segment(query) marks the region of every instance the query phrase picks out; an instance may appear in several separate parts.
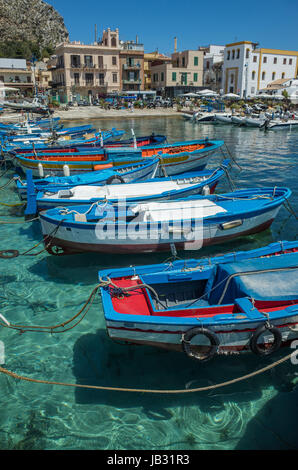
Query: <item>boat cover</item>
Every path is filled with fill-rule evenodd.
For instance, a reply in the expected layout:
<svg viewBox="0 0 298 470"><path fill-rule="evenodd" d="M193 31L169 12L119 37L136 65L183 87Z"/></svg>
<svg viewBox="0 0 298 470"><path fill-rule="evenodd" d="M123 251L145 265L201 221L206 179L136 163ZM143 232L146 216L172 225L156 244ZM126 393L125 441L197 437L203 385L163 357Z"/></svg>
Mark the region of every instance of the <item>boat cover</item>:
<svg viewBox="0 0 298 470"><path fill-rule="evenodd" d="M209 294L209 304L213 305L218 304L227 304L234 303L235 298L248 297L257 300L289 300L298 299L298 253L292 253L275 256L248 260L230 264L220 264L215 268L207 284L205 292Z"/></svg>

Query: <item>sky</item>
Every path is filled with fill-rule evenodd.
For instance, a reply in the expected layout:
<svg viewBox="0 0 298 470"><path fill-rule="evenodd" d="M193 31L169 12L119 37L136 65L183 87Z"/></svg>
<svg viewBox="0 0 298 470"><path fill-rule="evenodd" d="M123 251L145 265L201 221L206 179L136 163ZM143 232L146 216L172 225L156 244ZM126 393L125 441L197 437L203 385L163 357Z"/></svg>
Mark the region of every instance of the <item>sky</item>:
<svg viewBox="0 0 298 470"><path fill-rule="evenodd" d="M112 0L108 1L92 0L44 0L57 10L63 18L71 40L79 40L87 45L95 41L95 24L97 29L97 36L101 38L103 30L109 27L113 30L118 27L121 41L134 40L138 37L138 42L144 44L145 53L157 50L161 53L168 55L174 52L174 38L177 37L177 50L181 51L211 44L224 45L233 42L248 40L259 43L260 47L285 50L298 50L298 0L271 0L267 2L254 0L245 3L240 0L215 0L209 1L191 0L153 0L145 2L141 0Z"/></svg>

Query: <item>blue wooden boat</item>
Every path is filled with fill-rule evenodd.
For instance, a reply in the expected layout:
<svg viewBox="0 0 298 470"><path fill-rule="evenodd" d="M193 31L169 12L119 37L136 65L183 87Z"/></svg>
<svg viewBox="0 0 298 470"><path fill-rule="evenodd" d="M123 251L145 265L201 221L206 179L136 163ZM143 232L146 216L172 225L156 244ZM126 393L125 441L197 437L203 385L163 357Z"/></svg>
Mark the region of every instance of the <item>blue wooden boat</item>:
<svg viewBox="0 0 298 470"><path fill-rule="evenodd" d="M57 207L66 207L75 206L83 204L92 204L96 202L107 202L111 204L116 204L123 200L126 204L142 202L146 202L178 199L201 193L212 194L220 178L224 176L229 164L229 160L225 160L220 167L207 170L189 172L177 176L167 177L159 177L149 178L145 181L132 181L125 184L121 182L103 185L96 185L82 184L69 187L52 187L48 185L46 189L37 193L29 187L27 202L26 215L35 215L38 211L46 210Z"/></svg>
<svg viewBox="0 0 298 470"><path fill-rule="evenodd" d="M64 136L48 141L43 140L39 139L31 142L23 143L1 142L1 152L7 155L8 153L17 149L31 150L33 152L39 149L47 149L49 148L54 149L57 147L67 148L84 144L94 144L97 142L103 142L120 139L125 132L122 130L113 129L102 132L95 133L90 136L88 135L84 138L69 139Z"/></svg>
<svg viewBox="0 0 298 470"><path fill-rule="evenodd" d="M203 362L217 355L250 352L262 357L276 352L281 346L290 346L298 337L298 241L283 241L245 252L241 251L208 258L182 260L161 264L101 270L99 276L103 310L108 334L111 339L128 343L147 345L183 352L189 357Z"/></svg>
<svg viewBox="0 0 298 470"><path fill-rule="evenodd" d="M32 179L32 173L29 169L27 172L27 179L23 180L16 174L15 179L18 193L21 200L27 200L27 192L28 190L30 195L36 198L37 192L56 191L70 189L76 186L85 185L98 185L122 183L127 183L131 181L142 181L153 177L156 173L159 163L159 158L151 158L143 161L138 164L133 164L125 166L121 166L116 169L112 167L96 171L65 177L50 177L38 179Z"/></svg>
<svg viewBox="0 0 298 470"><path fill-rule="evenodd" d="M159 155L162 167L168 176L182 173L196 169L200 170L204 169L211 155L221 147L225 143L222 141L205 140L195 140L156 145L146 146L135 149L130 147L113 148L93 149L73 153L43 155L42 159L37 157L38 154L31 156L27 156L16 155L14 158L15 165L20 167L24 172L29 169L33 171L34 177L43 177L40 170L46 175L64 175L65 165L69 174L88 172L99 169L97 165L110 164L117 166L140 162L145 158L151 158Z"/></svg>
<svg viewBox="0 0 298 470"><path fill-rule="evenodd" d="M118 253L147 253L159 251L170 251L173 245L178 250L194 250L206 245L216 244L262 231L270 227L285 199L289 198L291 191L287 188L275 187L273 188L258 188L239 190L224 194L216 194L207 196L199 195L173 200L126 204L121 199L116 206L107 202L51 209L40 212L40 218L46 249L51 253L55 254L55 246L63 253L75 253L87 251Z"/></svg>
<svg viewBox="0 0 298 470"><path fill-rule="evenodd" d="M46 148L36 149L34 143L31 148L25 149L16 149L9 153L12 157L16 154L22 155L30 157L35 157L39 158L47 155L56 154L63 153L61 154L77 153L81 151L87 151L93 149L96 153L100 147L108 147L112 148L127 147L141 147L149 145L157 145L161 144L166 141L166 135L157 135L153 133L151 135L128 139L118 141L110 140L103 140L99 139L94 142L86 143L79 144L72 147L68 147L55 145L50 145Z"/></svg>
<svg viewBox="0 0 298 470"><path fill-rule="evenodd" d="M85 134L91 133L96 130L90 125L84 125L75 127L58 129L49 131L41 129L38 131L36 130L26 134L22 133L14 135L10 135L2 134L1 138L4 143L7 142L16 144L17 143L21 143L29 141L48 140L54 137L56 138L64 136L68 136L72 138L83 136Z"/></svg>

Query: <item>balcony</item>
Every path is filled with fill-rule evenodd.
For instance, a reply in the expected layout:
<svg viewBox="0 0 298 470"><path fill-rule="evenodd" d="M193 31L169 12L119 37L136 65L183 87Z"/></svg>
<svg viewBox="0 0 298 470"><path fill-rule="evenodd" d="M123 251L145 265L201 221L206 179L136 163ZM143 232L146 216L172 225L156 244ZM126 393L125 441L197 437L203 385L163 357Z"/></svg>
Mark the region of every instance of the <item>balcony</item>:
<svg viewBox="0 0 298 470"><path fill-rule="evenodd" d="M123 84L141 84L142 82L142 80L140 79L124 79L122 80Z"/></svg>
<svg viewBox="0 0 298 470"><path fill-rule="evenodd" d="M134 64L129 64L125 63L127 64L123 64L123 69L126 70L131 70L135 69L139 70L141 67L142 66L138 63Z"/></svg>

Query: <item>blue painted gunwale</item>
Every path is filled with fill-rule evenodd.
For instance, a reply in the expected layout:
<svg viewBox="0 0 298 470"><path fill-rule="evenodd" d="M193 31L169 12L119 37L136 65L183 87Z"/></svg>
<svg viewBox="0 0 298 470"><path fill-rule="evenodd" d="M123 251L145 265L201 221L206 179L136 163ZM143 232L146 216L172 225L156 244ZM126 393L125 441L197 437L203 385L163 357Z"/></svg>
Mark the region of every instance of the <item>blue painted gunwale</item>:
<svg viewBox="0 0 298 470"><path fill-rule="evenodd" d="M197 195L179 199L178 202L202 199L209 199L214 202L222 204L224 200L228 201L233 200L233 204L237 206L233 210L204 218L204 224L218 224L228 222L240 218L244 219L249 218L265 213L274 209L284 203L285 199L289 198L291 194L291 189L282 187L269 187L267 188L255 188L235 191L230 193L220 194L216 194L208 196ZM50 209L42 212L39 217L55 225L59 224L64 227L75 228L89 230L96 227L100 219L105 217L106 211L100 217L95 215L96 206L94 206L87 215L87 222L72 221L74 214L61 214L61 207ZM123 231L123 226L128 225L116 219L118 217L125 217L135 216L128 208L134 204L129 204L125 212L117 213L117 206L114 207L116 216L115 233L117 233L118 225ZM264 195L270 197L274 194L274 198L269 200L259 199L255 202L259 206L249 210L245 207L249 201L247 199L253 197ZM70 207L71 210L81 213L86 213L92 204L85 204ZM145 228L149 229L151 222L140 222L139 225ZM161 228L161 223L156 223L157 228ZM96 221L88 222L88 219L96 219ZM192 220L193 227L196 223ZM104 204L100 202L99 207ZM237 200L232 198L240 198ZM109 207L113 207L111 203Z"/></svg>
<svg viewBox="0 0 298 470"><path fill-rule="evenodd" d="M205 185L212 186L225 174L225 170L220 167L215 169L205 170L198 172L195 171L169 177L147 179L144 183L154 182L158 184L159 182L180 180L191 176L194 177L210 176L205 180L200 182L190 187L179 190L168 190L161 193L157 193L153 195L147 196L125 198L128 203L146 202L155 201L159 199L166 198L169 200L179 199L187 197L187 194L197 191ZM84 202L78 199L72 199L72 200L60 198L57 198L45 201L49 203L55 208L55 204L60 205L71 206L85 204L86 206L86 201ZM43 198L44 192L57 192L57 188L50 187L37 193L36 200L39 210L43 210L49 206L43 206L44 201ZM98 201L104 202L104 198L92 198L87 202L91 204ZM115 204L119 201L117 198L108 200L110 204ZM228 159L221 165L226 168L228 165ZM126 183L128 185L136 183L133 181ZM143 181L139 183L142 185ZM64 187L63 189L68 189Z"/></svg>

